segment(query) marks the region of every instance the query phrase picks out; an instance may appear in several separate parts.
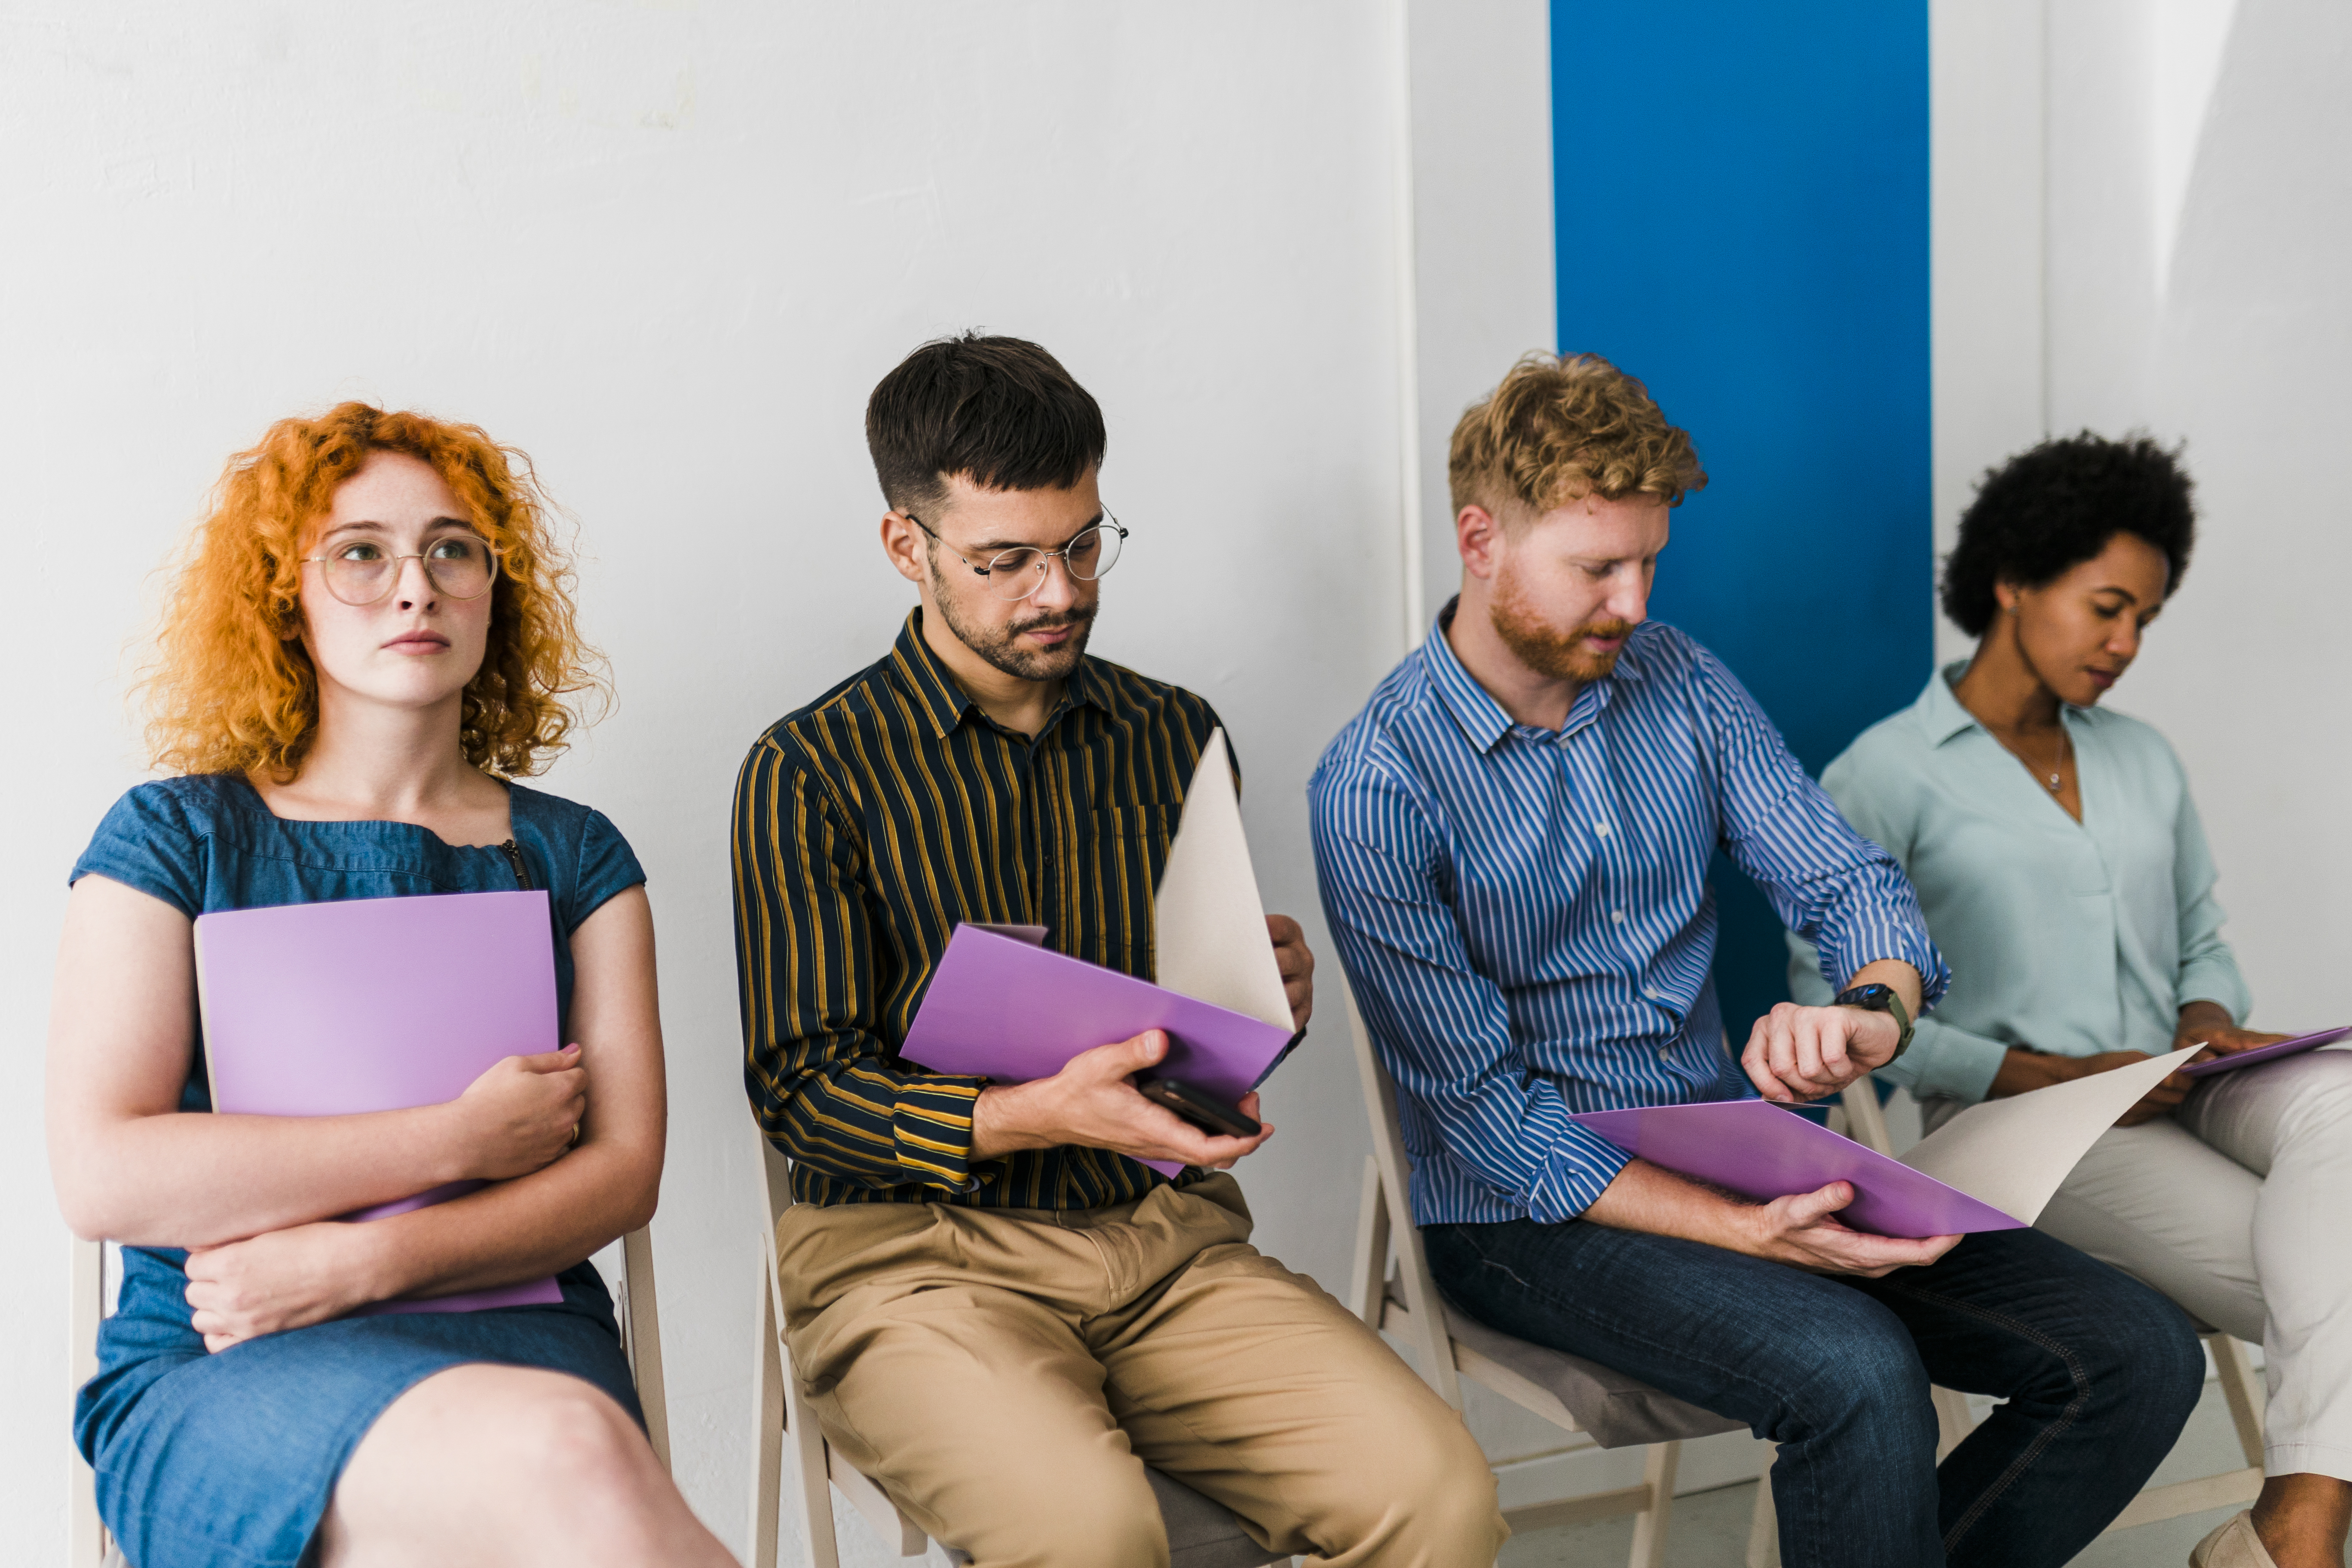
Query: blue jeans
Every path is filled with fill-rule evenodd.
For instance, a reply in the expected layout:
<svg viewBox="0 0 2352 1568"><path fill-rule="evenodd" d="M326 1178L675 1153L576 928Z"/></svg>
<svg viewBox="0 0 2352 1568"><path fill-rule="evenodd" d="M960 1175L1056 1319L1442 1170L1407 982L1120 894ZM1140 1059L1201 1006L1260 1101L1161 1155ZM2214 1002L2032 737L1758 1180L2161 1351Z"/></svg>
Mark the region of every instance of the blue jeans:
<svg viewBox="0 0 2352 1568"><path fill-rule="evenodd" d="M1972 1234L1935 1264L1873 1279L1816 1275L1698 1243L1572 1221L1425 1226L1426 1252L1440 1285L1462 1309L1504 1332L1592 1360L1736 1420L1780 1447L1771 1474L1786 1568L1939 1568L1946 1563L2021 1568L2065 1564L2131 1500L2171 1447L2201 1392L2204 1362L2190 1321L2160 1294L2035 1230ZM2006 1400L1939 1467L1929 1383Z"/></svg>

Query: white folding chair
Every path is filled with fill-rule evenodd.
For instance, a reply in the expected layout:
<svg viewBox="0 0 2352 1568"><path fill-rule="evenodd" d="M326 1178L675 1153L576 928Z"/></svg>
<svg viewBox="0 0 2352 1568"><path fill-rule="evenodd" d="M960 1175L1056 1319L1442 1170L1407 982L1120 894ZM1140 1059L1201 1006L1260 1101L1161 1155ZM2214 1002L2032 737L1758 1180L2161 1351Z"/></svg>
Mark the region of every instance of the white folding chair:
<svg viewBox="0 0 2352 1568"><path fill-rule="evenodd" d="M929 1536L873 1480L835 1456L803 1400L790 1362L774 1241L775 1223L792 1204L789 1161L761 1135L767 1204L755 1321L754 1423L750 1568L773 1568L778 1562L783 1441L792 1440L802 1560L808 1568L840 1568L830 1493L835 1488L901 1558L924 1555L931 1547ZM1181 1482L1146 1467L1168 1537L1171 1568L1260 1568L1294 1560L1257 1545L1228 1510ZM941 1547L946 1562L958 1564L971 1561L961 1551Z"/></svg>
<svg viewBox="0 0 2352 1568"><path fill-rule="evenodd" d="M2234 1338L2199 1322L2198 1328L2209 1351L2247 1464L2245 1468L2144 1489L2107 1528L2109 1532L2210 1510L2247 1505L2258 1496L2263 1481L2263 1421L2265 1394L2262 1381L2255 1374L2245 1345ZM1880 1101L1867 1078L1845 1089L1842 1102L1848 1136L1884 1154L1894 1152ZM1938 1453L1948 1452L1972 1426L1964 1395L1938 1388L1937 1409L1947 1439Z"/></svg>
<svg viewBox="0 0 2352 1568"><path fill-rule="evenodd" d="M1373 1152L1366 1163L1351 1283L1354 1309L1368 1324L1400 1337L1414 1352L1423 1377L1457 1411L1464 1406L1459 1379L1467 1377L1581 1440L1574 1448L1647 1446L1643 1480L1638 1485L1505 1512L1515 1532L1633 1514L1632 1568L1663 1568L1682 1440L1741 1429L1744 1424L1699 1408L1596 1363L1513 1338L1476 1321L1442 1299L1408 1205L1409 1165L1391 1079L1379 1060L1351 995L1342 989L1372 1132Z"/></svg>
<svg viewBox="0 0 2352 1568"><path fill-rule="evenodd" d="M616 1310L623 1343L645 1416L649 1442L666 1472L671 1464L662 1368L656 1290L649 1229L640 1228L623 1237L623 1268ZM104 1315L105 1249L103 1243L76 1239L72 1243L69 1320L71 1391L76 1391L97 1372L97 1337ZM77 1450L71 1464L68 1560L73 1568L131 1568L97 1512L94 1473Z"/></svg>

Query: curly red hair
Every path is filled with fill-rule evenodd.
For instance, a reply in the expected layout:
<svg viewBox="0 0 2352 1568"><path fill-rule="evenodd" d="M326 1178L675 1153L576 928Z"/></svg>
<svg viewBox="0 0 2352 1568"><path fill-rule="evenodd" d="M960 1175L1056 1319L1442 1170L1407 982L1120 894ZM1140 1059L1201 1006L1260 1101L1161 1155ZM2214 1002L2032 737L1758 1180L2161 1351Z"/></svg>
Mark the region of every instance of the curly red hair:
<svg viewBox="0 0 2352 1568"><path fill-rule="evenodd" d="M319 417L278 420L254 448L230 458L206 514L179 554L157 639L156 659L142 683L150 708L149 749L155 767L185 773L259 771L282 783L297 777L317 732L317 672L299 638L301 556L308 533L331 509L335 490L378 452L401 452L433 467L497 555L498 566L485 658L464 693L459 742L469 763L502 776L530 776L553 759L580 717L565 700L587 693L603 699L602 658L578 636L571 595L575 574L549 528L549 507L526 454L497 444L479 427L347 401Z"/></svg>

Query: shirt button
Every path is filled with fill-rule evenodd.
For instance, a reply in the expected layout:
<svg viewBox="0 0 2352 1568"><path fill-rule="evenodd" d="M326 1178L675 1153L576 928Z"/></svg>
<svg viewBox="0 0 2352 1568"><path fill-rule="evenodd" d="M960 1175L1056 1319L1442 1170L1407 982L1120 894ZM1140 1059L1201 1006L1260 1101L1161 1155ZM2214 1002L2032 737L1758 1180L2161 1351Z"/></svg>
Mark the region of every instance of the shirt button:
<svg viewBox="0 0 2352 1568"><path fill-rule="evenodd" d="M1654 1002L1662 1000L1658 993L1652 988L1643 988L1641 994L1644 998Z"/></svg>
<svg viewBox="0 0 2352 1568"><path fill-rule="evenodd" d="M1595 830L1598 837L1605 838L1611 836L1612 829L1609 823L1603 821L1595 824Z"/></svg>
<svg viewBox="0 0 2352 1568"><path fill-rule="evenodd" d="M1611 915L1612 922L1620 924L1623 923L1627 918L1622 910L1612 910Z"/></svg>

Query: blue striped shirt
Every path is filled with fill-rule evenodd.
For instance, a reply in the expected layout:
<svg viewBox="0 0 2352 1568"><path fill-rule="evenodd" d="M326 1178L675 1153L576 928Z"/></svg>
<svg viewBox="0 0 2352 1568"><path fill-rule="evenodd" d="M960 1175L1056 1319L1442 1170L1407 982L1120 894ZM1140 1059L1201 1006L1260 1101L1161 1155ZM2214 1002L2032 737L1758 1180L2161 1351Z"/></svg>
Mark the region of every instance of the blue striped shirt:
<svg viewBox="0 0 2352 1568"><path fill-rule="evenodd" d="M1653 621L1634 629L1609 678L1585 684L1558 732L1517 723L1461 665L1444 637L1451 605L1433 635L1382 681L1365 709L1328 747L1307 785L1319 885L1339 952L1379 1053L1397 1082L1417 1222L1568 1221L1594 1203L1628 1156L1566 1118L1579 1111L1752 1097L1754 1090L1726 1050L1711 972L1717 919L1706 872L1717 845L1759 885L1786 925L1815 943L1833 984L1876 959L1900 959L1920 972L1931 1004L1948 980L1908 883L1892 858L1849 827L1728 669L1682 631Z"/></svg>

